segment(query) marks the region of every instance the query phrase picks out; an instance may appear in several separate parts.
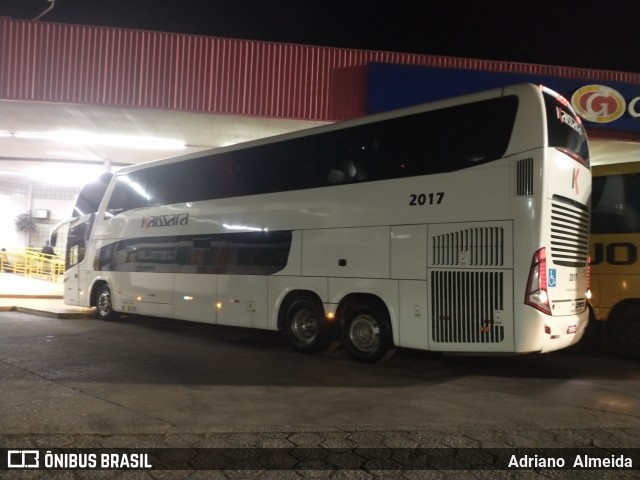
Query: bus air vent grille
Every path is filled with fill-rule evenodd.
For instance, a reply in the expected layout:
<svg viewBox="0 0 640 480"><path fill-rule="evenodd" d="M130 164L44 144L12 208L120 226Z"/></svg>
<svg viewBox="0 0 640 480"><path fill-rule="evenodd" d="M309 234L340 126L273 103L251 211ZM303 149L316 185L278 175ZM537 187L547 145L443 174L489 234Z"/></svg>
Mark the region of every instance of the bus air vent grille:
<svg viewBox="0 0 640 480"><path fill-rule="evenodd" d="M589 211L586 206L575 201L555 194L552 198L551 215L551 255L554 265L573 267L583 267L587 265L588 247L590 222L589 217Z"/></svg>
<svg viewBox="0 0 640 480"><path fill-rule="evenodd" d="M432 266L454 266L471 267L504 266L504 227L476 227L439 235L432 238Z"/></svg>
<svg viewBox="0 0 640 480"><path fill-rule="evenodd" d="M504 341L504 330L497 313L502 311L504 306L504 289L503 272L497 271L431 271L432 313L432 341L442 343L464 343L468 344L489 343L498 343Z"/></svg>
<svg viewBox="0 0 640 480"><path fill-rule="evenodd" d="M533 157L517 161L517 196L529 196L533 195L533 173L534 171L533 164L534 166Z"/></svg>

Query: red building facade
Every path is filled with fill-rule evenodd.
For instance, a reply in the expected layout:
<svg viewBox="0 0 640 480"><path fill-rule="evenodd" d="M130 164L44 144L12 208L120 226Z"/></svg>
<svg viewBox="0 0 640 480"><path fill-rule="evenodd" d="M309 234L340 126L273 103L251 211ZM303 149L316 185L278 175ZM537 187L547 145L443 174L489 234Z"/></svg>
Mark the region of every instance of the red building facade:
<svg viewBox="0 0 640 480"><path fill-rule="evenodd" d="M0 21L0 100L15 100L112 106L325 121L338 121L367 114L368 96L368 66L375 63L485 72L524 74L577 79L586 84L610 82L640 86L640 74L426 55L331 48L143 31L19 20L2 17ZM605 137L640 142L640 118L637 131L617 131L614 127Z"/></svg>

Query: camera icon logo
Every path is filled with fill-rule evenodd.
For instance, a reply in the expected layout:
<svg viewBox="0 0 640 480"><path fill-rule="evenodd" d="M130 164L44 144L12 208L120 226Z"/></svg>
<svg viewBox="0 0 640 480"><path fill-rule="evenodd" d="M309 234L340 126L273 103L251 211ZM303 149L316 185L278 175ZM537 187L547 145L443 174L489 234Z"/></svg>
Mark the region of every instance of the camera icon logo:
<svg viewBox="0 0 640 480"><path fill-rule="evenodd" d="M8 450L7 465L8 468L39 468L39 460L40 452L37 450Z"/></svg>

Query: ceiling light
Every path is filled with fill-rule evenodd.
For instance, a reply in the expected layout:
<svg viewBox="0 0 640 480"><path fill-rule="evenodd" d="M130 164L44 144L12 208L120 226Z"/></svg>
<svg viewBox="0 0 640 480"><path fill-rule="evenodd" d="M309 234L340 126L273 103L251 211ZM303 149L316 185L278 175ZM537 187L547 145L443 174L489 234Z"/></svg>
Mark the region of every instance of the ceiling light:
<svg viewBox="0 0 640 480"><path fill-rule="evenodd" d="M52 141L65 144L76 145L102 145L120 148L151 149L154 150L177 150L185 148L185 143L179 140L166 138L110 134L102 134L90 132L76 131L58 131L49 133L25 132L0 132L0 136L7 137L13 137L23 139Z"/></svg>
<svg viewBox="0 0 640 480"><path fill-rule="evenodd" d="M40 166L30 169L27 174L31 180L36 182L59 186L80 186L97 178L100 174L104 172L104 168L98 165L74 164L66 164L60 163L60 164Z"/></svg>
<svg viewBox="0 0 640 480"><path fill-rule="evenodd" d="M90 132L66 131L54 132L49 136L53 141L70 144L96 144L124 148L149 149L165 150L166 149L175 150L185 148L184 143L179 140L155 137L147 137L126 135L108 134L98 134Z"/></svg>

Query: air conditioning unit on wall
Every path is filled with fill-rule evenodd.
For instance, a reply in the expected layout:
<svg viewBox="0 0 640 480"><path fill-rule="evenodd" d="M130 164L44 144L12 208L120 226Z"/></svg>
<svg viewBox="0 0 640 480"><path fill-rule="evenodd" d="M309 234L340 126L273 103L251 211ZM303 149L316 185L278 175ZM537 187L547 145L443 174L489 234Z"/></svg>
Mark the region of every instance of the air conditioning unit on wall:
<svg viewBox="0 0 640 480"><path fill-rule="evenodd" d="M50 215L50 210L46 209L34 209L32 217L35 219L49 219Z"/></svg>

